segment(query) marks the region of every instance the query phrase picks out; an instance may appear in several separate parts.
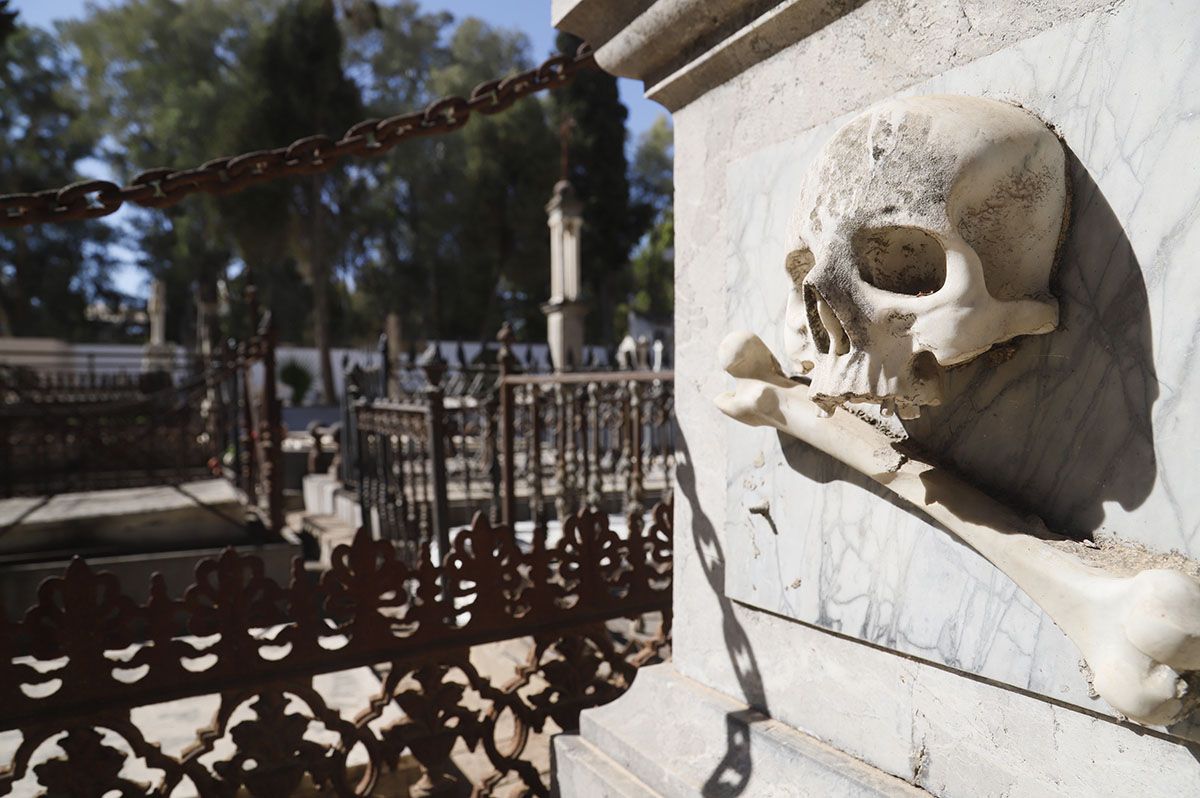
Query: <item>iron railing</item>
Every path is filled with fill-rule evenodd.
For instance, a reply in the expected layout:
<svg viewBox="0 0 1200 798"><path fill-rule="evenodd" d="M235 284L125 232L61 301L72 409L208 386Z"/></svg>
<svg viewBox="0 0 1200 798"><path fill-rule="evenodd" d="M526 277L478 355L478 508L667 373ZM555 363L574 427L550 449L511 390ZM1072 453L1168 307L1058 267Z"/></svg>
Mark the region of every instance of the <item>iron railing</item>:
<svg viewBox="0 0 1200 798"><path fill-rule="evenodd" d="M382 397L387 383L387 371L355 369L347 376L352 404L347 404L343 433L343 482L358 493L364 526L397 544L411 563L423 544L431 544L436 552L445 552L450 524L481 510L506 524L547 522L549 505L560 523L580 506L625 514L644 511L647 496L667 497L674 466L673 372L575 372L548 374L520 373L505 333L489 391L482 396L443 394L444 370L438 360L423 366L424 387L398 401Z"/></svg>
<svg viewBox="0 0 1200 798"><path fill-rule="evenodd" d="M259 321L256 333L243 343L229 342L205 360L193 358L194 368L179 379L167 371L153 370L142 373L39 371L27 364L0 363L0 496L50 496L66 492L177 484L202 477L225 476L240 488L267 528L279 532L283 522L280 468L282 427L275 383L275 332L268 313L259 317L256 306L252 312ZM263 373L261 396L254 396L252 373L258 367Z"/></svg>
<svg viewBox="0 0 1200 798"><path fill-rule="evenodd" d="M40 587L38 603L13 624L0 612L0 732L16 729L22 736L7 770L0 771L0 794L101 795L172 795L177 788L203 796L288 796L307 784L343 796L372 794L384 770L415 762L423 795L455 780L455 746L483 753L490 771L473 781L474 794L486 794L503 779L517 779L534 795L550 794L542 773L527 757L531 733L577 728L581 710L605 703L626 690L638 666L657 656L669 630L671 585L671 507L656 506L649 523L630 515L626 535L614 533L601 513L584 510L568 518L556 542L540 526L529 549L519 546L509 526L492 526L483 515L457 535L439 566L426 547L417 564L407 565L390 541L374 540L366 530L333 551L331 568L315 579L297 558L289 585L265 578L262 560L231 550L197 565L195 582L181 595L170 596L160 575L142 595L79 560ZM146 723L172 712L164 703L199 696L216 696L213 720L180 752L169 751ZM352 698L356 714L340 713L313 677L367 666L378 676L373 690ZM470 654L474 645L528 637L528 657L501 681L480 670ZM657 634L642 642L614 638L605 622L649 614L662 619ZM132 781L121 769L142 760L154 782Z"/></svg>
<svg viewBox="0 0 1200 798"><path fill-rule="evenodd" d="M632 515L643 511L649 481L659 497L669 497L674 467L675 426L673 396L673 371L569 372L543 375L519 373L511 349L511 332L505 327L500 334L497 424L499 463L496 497L501 522L517 522L519 499L525 496L529 517L536 524L544 521L546 503L551 497L560 522L578 506L602 509L616 503L624 513Z"/></svg>
<svg viewBox="0 0 1200 798"><path fill-rule="evenodd" d="M424 403L397 403L384 400L356 406L355 415L357 489L365 527L397 545L405 562L416 562L423 544L433 543L437 557L448 550L449 519L443 409L440 397L433 395Z"/></svg>

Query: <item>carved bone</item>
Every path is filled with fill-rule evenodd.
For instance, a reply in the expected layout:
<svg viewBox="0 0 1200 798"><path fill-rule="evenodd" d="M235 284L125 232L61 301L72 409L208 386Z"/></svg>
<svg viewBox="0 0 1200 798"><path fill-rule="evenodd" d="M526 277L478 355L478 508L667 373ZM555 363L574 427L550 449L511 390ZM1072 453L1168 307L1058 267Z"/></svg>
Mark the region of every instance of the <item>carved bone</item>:
<svg viewBox="0 0 1200 798"><path fill-rule="evenodd" d="M1200 671L1200 584L1175 569L1148 569L1129 577L1109 573L1047 543L1048 532L1039 518L1019 514L979 490L948 469L899 453L893 440L874 424L840 407L830 415L808 398L808 387L785 376L774 356L756 335L736 331L724 339L719 354L723 368L737 380L735 390L714 400L725 415L752 426L769 426L800 439L875 480L944 526L1000 569L1025 591L1077 645L1092 670L1094 690L1122 715L1141 724L1169 724L1179 719L1194 701L1183 674Z"/></svg>
<svg viewBox="0 0 1200 798"><path fill-rule="evenodd" d="M1050 291L1050 275L1064 226L1068 199L1064 146L1043 121L1019 107L990 99L962 96L921 96L891 99L873 106L836 131L807 170L789 236L786 269L792 283L784 324L786 363L810 376L809 393L824 407L867 401L903 418L917 418L923 405L942 404L944 368L972 360L995 345L1022 335L1045 334L1057 328L1059 308Z"/></svg>

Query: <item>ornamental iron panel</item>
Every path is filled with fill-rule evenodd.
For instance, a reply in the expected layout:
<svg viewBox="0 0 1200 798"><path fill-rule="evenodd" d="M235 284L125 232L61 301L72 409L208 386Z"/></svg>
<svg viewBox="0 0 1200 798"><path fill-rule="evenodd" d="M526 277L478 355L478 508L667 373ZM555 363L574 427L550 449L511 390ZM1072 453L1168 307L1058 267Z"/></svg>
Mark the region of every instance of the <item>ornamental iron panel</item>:
<svg viewBox="0 0 1200 798"><path fill-rule="evenodd" d="M492 770L473 785L474 794L488 794L501 779L518 779L532 795L550 794L537 768L523 757L531 734L550 728L576 729L581 710L610 701L627 688L638 666L656 658L670 627L672 507L660 503L647 518L631 514L625 535L610 530L606 516L586 509L568 518L557 541L549 543L544 527L523 547L507 527L491 525L482 514L457 534L441 565L435 565L426 546L416 566L405 563L392 542L374 539L366 530L334 550L330 569L316 577L297 558L289 585L267 579L261 559L231 550L197 565L195 581L180 597L170 595L157 574L143 597L134 597L110 574L95 571L80 559L41 586L38 601L18 623L0 620L0 730L19 730L23 738L7 771L0 772L0 795L39 788L55 796L134 795L168 795L186 781L201 796L286 796L308 782L339 796L372 794L382 770L415 760L425 792L451 780L454 745L483 753ZM216 715L181 754L172 754L152 743L133 719L133 710L187 697L218 695ZM314 686L313 676L364 666L383 674L378 691L362 699L359 714L347 720ZM469 656L471 646L529 636L529 657L500 685L476 669ZM618 642L604 623L650 613L663 618L657 634L642 642ZM138 759L162 775L155 784L134 784L120 775L125 762ZM365 765L356 769L347 763L352 750L365 755ZM385 712L397 709L400 719L382 723Z"/></svg>

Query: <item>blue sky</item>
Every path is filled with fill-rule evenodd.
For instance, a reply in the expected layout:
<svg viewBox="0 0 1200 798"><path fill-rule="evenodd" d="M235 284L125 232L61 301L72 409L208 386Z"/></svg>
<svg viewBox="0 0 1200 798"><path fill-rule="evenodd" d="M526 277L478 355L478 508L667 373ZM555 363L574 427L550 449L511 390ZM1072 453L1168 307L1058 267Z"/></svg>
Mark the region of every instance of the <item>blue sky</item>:
<svg viewBox="0 0 1200 798"><path fill-rule="evenodd" d="M470 16L478 17L493 25L522 31L529 37L534 57L539 60L554 51L555 32L550 23L550 0L420 0L420 6L429 11L446 10L458 18ZM21 22L48 27L56 20L82 16L87 0L16 0L9 5L19 12ZM662 107L644 98L640 82L620 78L618 83L621 98L629 110L628 125L631 143L661 115L666 113ZM117 287L126 293L145 294L146 287L143 275L132 267L118 269L115 276ZM105 0L100 0L98 5L106 5Z"/></svg>
<svg viewBox="0 0 1200 798"><path fill-rule="evenodd" d="M421 0L420 5L427 10L445 10L460 18L471 16L478 17L494 25L522 31L529 37L535 58L540 59L554 51L554 41L556 33L550 24L550 0ZM81 16L88 0L17 0L9 5L19 11L22 21L48 27L54 20ZM632 139L648 128L656 117L666 113L662 107L644 98L640 82L627 79L619 79L620 96L630 111L629 126ZM105 0L100 0L99 5L106 5Z"/></svg>

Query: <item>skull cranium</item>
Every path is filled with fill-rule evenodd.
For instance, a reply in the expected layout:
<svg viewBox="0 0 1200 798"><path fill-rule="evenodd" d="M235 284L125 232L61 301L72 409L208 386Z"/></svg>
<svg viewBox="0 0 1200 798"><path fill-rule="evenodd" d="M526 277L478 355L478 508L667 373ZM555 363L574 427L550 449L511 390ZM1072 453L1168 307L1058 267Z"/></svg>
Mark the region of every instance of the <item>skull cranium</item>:
<svg viewBox="0 0 1200 798"><path fill-rule="evenodd" d="M1068 207L1064 149L1043 122L1019 107L987 99L952 96L927 96L886 101L852 120L830 140L809 171L801 195L801 210L786 267L793 284L786 313L786 346L793 367L811 376L810 397L827 411L844 402L872 402L907 419L919 415L921 406L941 404L943 368L968 362L998 344L1018 336L1051 332L1058 324L1058 303L1050 293L1049 282Z"/></svg>

